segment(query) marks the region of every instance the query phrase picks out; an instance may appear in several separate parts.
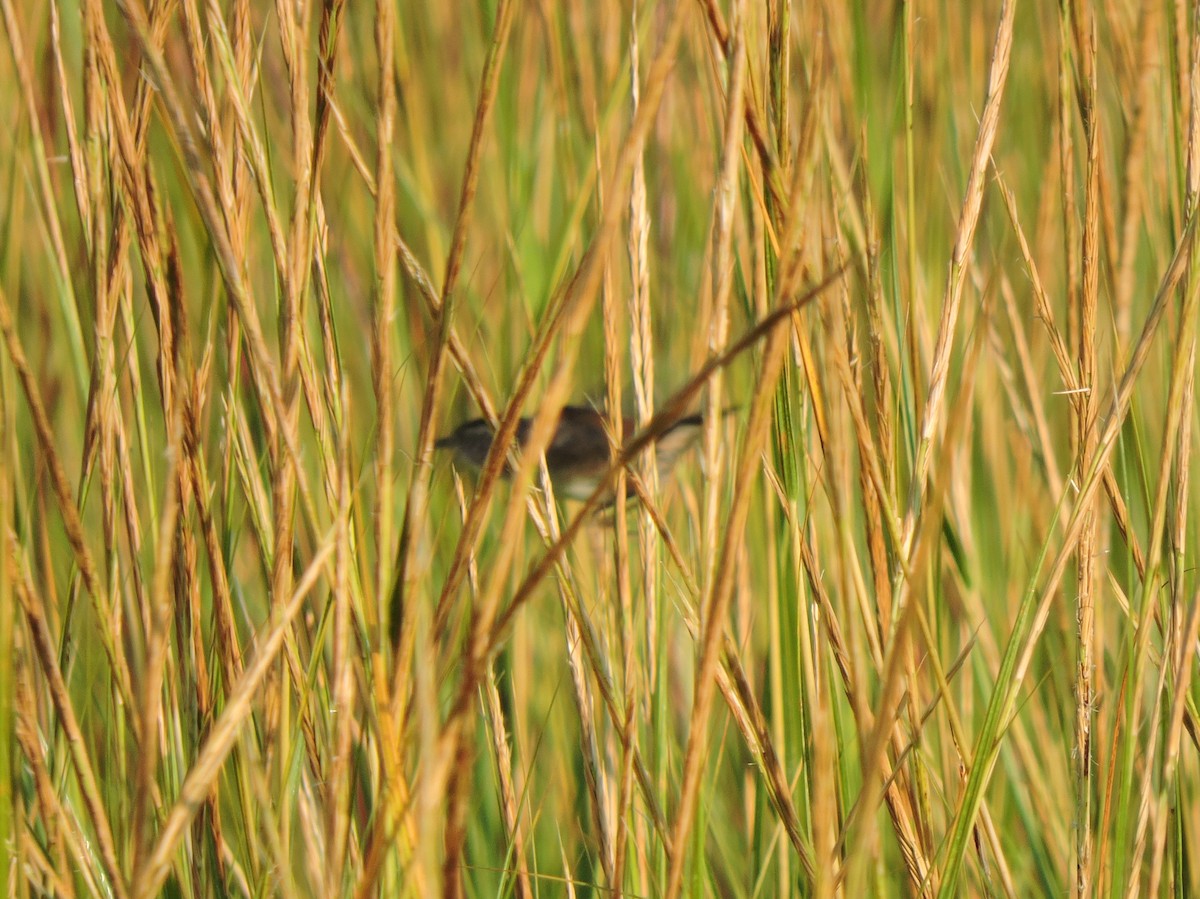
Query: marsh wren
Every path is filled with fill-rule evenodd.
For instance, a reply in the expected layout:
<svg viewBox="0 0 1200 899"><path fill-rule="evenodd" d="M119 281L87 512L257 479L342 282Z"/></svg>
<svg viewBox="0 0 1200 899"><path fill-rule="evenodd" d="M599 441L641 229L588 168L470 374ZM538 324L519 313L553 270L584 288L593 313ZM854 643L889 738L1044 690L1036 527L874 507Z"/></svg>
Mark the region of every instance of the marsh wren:
<svg viewBox="0 0 1200 899"><path fill-rule="evenodd" d="M557 495L581 501L587 500L613 462L614 450L610 442L606 414L592 407L568 405L563 407L553 438L545 450L546 464ZM437 448L451 450L456 462L477 469L481 468L492 445L494 430L486 420L478 418L466 422L434 444ZM698 437L703 421L701 414L682 417L670 425L655 441L656 464L660 478L666 476L678 458ZM532 424L532 418L521 418L516 431L516 442L523 447L527 442ZM627 417L624 421L624 432L627 436L634 431L633 421ZM512 473L507 465L505 475Z"/></svg>

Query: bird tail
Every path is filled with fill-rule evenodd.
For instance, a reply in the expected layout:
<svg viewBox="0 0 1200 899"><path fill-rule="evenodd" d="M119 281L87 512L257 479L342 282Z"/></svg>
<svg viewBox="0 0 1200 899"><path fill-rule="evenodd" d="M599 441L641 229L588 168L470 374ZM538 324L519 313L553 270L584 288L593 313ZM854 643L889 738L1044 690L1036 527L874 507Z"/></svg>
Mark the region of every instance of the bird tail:
<svg viewBox="0 0 1200 899"><path fill-rule="evenodd" d="M681 454L689 449L699 437L706 417L703 413L695 413L681 418L667 429L657 440L655 450L660 478L665 476L671 469ZM737 411L738 406L728 406L721 411L720 417L724 418Z"/></svg>

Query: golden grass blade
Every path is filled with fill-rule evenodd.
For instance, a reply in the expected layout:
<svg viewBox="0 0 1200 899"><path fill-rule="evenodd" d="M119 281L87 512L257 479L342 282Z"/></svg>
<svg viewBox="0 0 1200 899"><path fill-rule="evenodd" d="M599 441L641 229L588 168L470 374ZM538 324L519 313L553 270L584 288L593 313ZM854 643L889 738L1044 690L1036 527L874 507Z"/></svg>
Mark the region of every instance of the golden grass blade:
<svg viewBox="0 0 1200 899"><path fill-rule="evenodd" d="M246 667L240 680L231 691L225 706L184 780L179 795L158 832L154 847L132 878L132 896L146 898L156 895L169 871L172 857L185 829L197 812L214 779L221 773L222 763L232 748L252 710L252 704L267 672L277 661L293 620L303 607L304 601L320 577L325 563L337 548L336 534L325 538L304 572L287 603L278 606L275 616L258 640L254 657Z"/></svg>
<svg viewBox="0 0 1200 899"><path fill-rule="evenodd" d="M87 748L87 743L57 659L57 651L43 610L19 561L21 551L17 535L9 530L6 535L5 563L9 578L33 638L35 652L50 689L50 696L66 739L74 770L94 830L100 858L109 887L116 897L130 896L118 856L111 826L100 792L100 787Z"/></svg>

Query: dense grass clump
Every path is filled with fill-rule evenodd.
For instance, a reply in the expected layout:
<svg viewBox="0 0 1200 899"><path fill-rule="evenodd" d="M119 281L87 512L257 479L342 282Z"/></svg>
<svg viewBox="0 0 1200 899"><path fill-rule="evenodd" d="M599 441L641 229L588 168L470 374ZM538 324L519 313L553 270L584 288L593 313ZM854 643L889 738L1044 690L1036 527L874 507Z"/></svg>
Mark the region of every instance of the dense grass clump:
<svg viewBox="0 0 1200 899"><path fill-rule="evenodd" d="M1195 380L1200 176L1200 11L1182 2L580 2L0 0L5 50L0 60L0 460L0 880L10 896L992 896L1200 895L1200 771ZM590 501L555 494L542 459L563 405L604 408L612 462ZM512 437L522 415L527 452L493 452L479 472L460 471L434 441L472 417ZM679 417L702 413L697 444L672 471L657 471L649 450Z"/></svg>

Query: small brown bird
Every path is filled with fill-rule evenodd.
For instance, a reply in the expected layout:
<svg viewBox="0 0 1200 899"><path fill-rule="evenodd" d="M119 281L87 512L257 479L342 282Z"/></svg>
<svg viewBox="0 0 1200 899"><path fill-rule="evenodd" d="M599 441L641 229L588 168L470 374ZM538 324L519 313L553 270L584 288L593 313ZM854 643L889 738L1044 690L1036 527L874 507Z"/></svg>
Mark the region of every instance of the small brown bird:
<svg viewBox="0 0 1200 899"><path fill-rule="evenodd" d="M569 405L563 407L554 436L546 450L546 463L557 495L583 501L589 497L614 460L605 414L591 407ZM456 462L477 469L481 468L492 445L494 430L485 419L474 419L464 423L451 433L436 442L435 447L452 451ZM660 478L667 475L679 457L699 436L704 417L697 414L679 418L655 442L656 462ZM517 425L516 442L523 447L527 443L533 419L523 417ZM632 434L635 429L631 419L625 418L624 434ZM506 465L505 475L512 474Z"/></svg>

